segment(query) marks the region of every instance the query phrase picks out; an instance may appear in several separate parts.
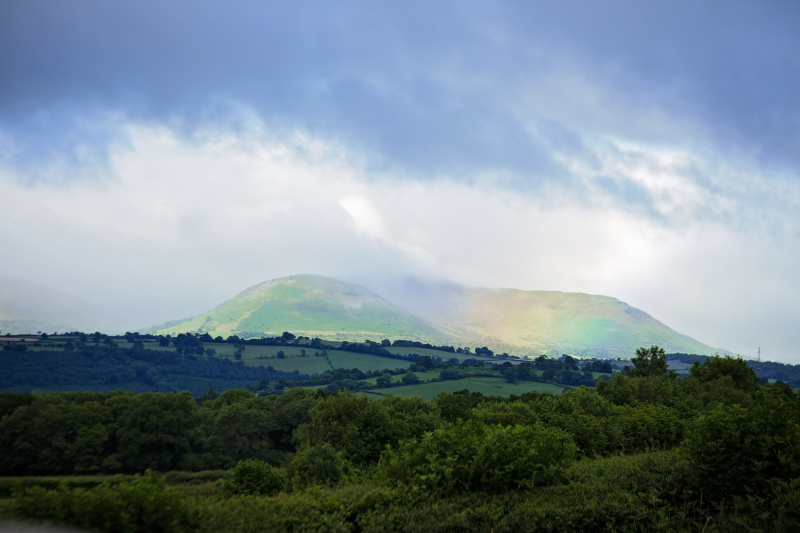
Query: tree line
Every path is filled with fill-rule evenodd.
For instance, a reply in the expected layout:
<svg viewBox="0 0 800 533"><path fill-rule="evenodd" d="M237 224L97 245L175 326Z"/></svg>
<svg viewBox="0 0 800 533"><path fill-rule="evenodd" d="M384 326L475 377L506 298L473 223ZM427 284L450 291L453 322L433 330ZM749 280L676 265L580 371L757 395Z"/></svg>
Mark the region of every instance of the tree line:
<svg viewBox="0 0 800 533"><path fill-rule="evenodd" d="M536 392L502 399L467 391L440 395L433 401L393 396L375 400L347 391L332 393L295 388L281 395L259 396L245 390L211 391L196 399L188 393L64 393L0 395L0 472L5 475L232 469L211 500L194 500L170 488L155 474L90 490L33 488L18 492L8 511L12 516L56 520L101 530L132 531L146 522L160 531L311 531L323 524L331 531L620 531L786 531L795 529L800 515L800 396L786 384L762 384L747 362L732 357L713 357L694 364L683 379L668 370L663 350L653 347L638 350L632 367L593 388L578 388L557 396ZM357 377L352 371L339 373L338 378Z"/></svg>
<svg viewBox="0 0 800 533"><path fill-rule="evenodd" d="M332 393L293 388L281 395L259 396L246 390L211 391L196 399L188 393L64 393L0 395L0 471L4 475L22 475L232 469L211 500L195 500L178 494L153 474L128 483L106 484L92 491L36 488L18 492L9 511L13 516L50 519L106 530L121 520L150 520L164 509L158 504L139 504L162 500L173 518L159 523L163 531L316 531L322 523L330 531L786 531L795 529L800 515L800 396L786 384L763 384L745 360L716 356L692 365L689 376L681 378L669 372L662 349L640 349L627 371L597 384L597 389L579 388L557 396L536 392L502 399L468 391L440 395L433 401L393 396L375 400L347 391ZM357 377L352 370L333 377ZM125 514L113 511L128 501Z"/></svg>

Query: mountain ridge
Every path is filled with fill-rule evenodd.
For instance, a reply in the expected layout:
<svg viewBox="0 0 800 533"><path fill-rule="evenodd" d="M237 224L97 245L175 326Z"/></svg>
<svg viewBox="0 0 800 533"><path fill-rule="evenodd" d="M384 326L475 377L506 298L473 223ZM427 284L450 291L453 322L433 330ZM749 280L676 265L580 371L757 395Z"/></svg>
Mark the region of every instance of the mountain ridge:
<svg viewBox="0 0 800 533"><path fill-rule="evenodd" d="M149 333L172 334L190 331L218 335L279 335L283 330L303 335L344 340L374 340L385 337L474 346L487 345L513 354L568 353L577 355L606 357L629 356L638 347L656 344L671 352L710 354L720 351L672 329L645 312L610 296L554 291L526 291L512 288L492 289L450 284L446 291L422 290L415 303L408 299L405 309L363 286L313 274L303 274L269 280L248 288L211 310L182 321L173 321L144 330Z"/></svg>
<svg viewBox="0 0 800 533"><path fill-rule="evenodd" d="M173 321L146 329L141 332L167 334L191 331L215 335L252 334L279 335L285 330L309 336L332 337L345 339L376 339L388 337L441 342L454 340L434 327L363 286L313 274L303 274L272 279L252 286L207 312L196 315L177 324Z"/></svg>

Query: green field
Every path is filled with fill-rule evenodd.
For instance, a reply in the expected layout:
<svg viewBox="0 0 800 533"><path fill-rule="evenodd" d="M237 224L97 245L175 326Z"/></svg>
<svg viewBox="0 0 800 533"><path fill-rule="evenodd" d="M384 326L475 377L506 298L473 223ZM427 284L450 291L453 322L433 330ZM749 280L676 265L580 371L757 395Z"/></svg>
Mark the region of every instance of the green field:
<svg viewBox="0 0 800 533"><path fill-rule="evenodd" d="M307 357L290 357L283 359L270 359L264 360L243 358L244 363L249 366L262 366L266 367L271 366L276 370L286 372L291 372L295 370L303 374L320 374L332 369L325 357L319 357L309 356Z"/></svg>
<svg viewBox="0 0 800 533"><path fill-rule="evenodd" d="M372 371L388 369L404 368L408 368L412 363L408 361L366 354L355 353L343 351L329 351L328 356L334 368L347 368L345 369L357 368L362 371Z"/></svg>
<svg viewBox="0 0 800 533"><path fill-rule="evenodd" d="M412 372L423 382L438 378L441 370L432 370L424 373L422 372ZM363 382L369 383L376 386L378 377L366 378L368 379L360 380ZM402 375L392 376L392 382L398 382L402 379Z"/></svg>
<svg viewBox="0 0 800 533"><path fill-rule="evenodd" d="M433 357L439 357L446 361L452 358L455 358L461 361L468 359L484 360L485 361L490 360L489 358L477 356L473 354L453 353L437 350L421 348L393 347L390 347L386 349L393 354L408 355L414 353L421 355L427 355Z"/></svg>
<svg viewBox="0 0 800 533"><path fill-rule="evenodd" d="M558 395L565 389L558 385L534 382L520 382L512 385L501 378L483 378L473 377L459 380L428 383L390 388L384 390L385 395L392 394L402 396L418 395L427 400L431 400L439 394L444 392L449 393L466 389L489 396L502 396L507 397L513 394L520 395L529 392L550 392Z"/></svg>

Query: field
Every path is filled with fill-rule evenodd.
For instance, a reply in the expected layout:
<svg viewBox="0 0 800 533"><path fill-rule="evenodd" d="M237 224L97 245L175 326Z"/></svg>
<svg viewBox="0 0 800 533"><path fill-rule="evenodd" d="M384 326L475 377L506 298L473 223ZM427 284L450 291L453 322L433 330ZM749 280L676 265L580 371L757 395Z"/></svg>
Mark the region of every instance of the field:
<svg viewBox="0 0 800 533"><path fill-rule="evenodd" d="M470 377L458 380L428 383L390 388L383 391L386 396L390 394L404 396L418 395L427 400L431 400L439 394L444 392L449 393L466 389L489 396L502 396L507 397L513 394L520 395L529 392L550 392L554 394L560 394L565 388L558 385L534 382L520 382L516 384L509 383L501 378Z"/></svg>
<svg viewBox="0 0 800 533"><path fill-rule="evenodd" d="M420 348L394 347L390 347L386 349L393 354L408 355L414 353L421 355L428 355L432 357L439 357L446 361L454 357L460 361L468 359L485 360L483 361L489 360L489 358L473 355L475 354L452 353L444 351Z"/></svg>
<svg viewBox="0 0 800 533"><path fill-rule="evenodd" d="M316 357L312 356L302 357L288 357L284 359L250 359L243 357L244 363L249 366L262 366L267 367L271 366L276 370L286 372L292 372L296 370L303 374L320 374L332 368L325 357Z"/></svg>
<svg viewBox="0 0 800 533"><path fill-rule="evenodd" d="M347 368L345 369L357 368L362 371L372 371L388 369L407 368L413 363L403 360L377 356L368 354L364 354L341 351L329 351L328 356L334 368Z"/></svg>

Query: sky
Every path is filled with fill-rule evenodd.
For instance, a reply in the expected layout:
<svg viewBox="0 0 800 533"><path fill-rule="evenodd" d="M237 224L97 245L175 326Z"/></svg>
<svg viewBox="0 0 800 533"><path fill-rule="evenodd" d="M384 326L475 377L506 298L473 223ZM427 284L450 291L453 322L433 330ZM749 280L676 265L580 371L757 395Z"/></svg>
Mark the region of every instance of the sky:
<svg viewBox="0 0 800 533"><path fill-rule="evenodd" d="M204 312L247 287L280 276L312 272L364 284L389 298L408 278L480 286L612 295L706 344L750 356L800 363L800 98L800 4L788 1L628 2L273 2L6 0L0 9L0 281L58 292L60 301L93 301L133 329Z"/></svg>

